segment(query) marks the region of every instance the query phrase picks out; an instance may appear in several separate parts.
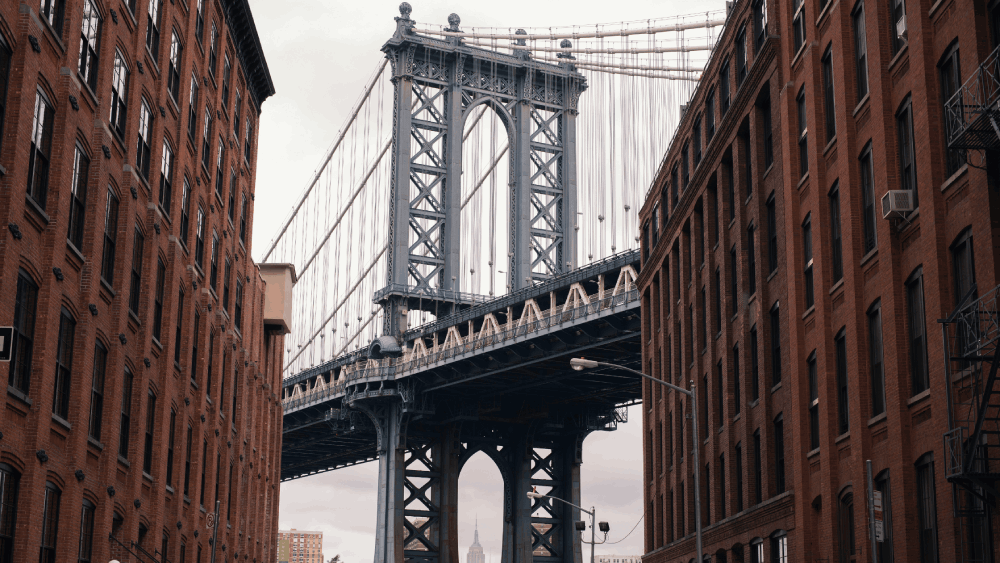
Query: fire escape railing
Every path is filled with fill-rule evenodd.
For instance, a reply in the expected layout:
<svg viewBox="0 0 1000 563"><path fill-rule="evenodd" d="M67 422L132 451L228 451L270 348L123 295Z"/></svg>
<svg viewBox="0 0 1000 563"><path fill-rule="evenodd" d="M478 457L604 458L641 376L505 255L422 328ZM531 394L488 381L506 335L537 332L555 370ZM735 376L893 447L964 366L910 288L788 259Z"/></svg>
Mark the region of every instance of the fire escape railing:
<svg viewBox="0 0 1000 563"><path fill-rule="evenodd" d="M1000 285L977 299L975 286L951 315L942 321L944 341L946 387L948 400L949 430L944 435L945 477L953 486L953 501L954 515L960 528L961 555L964 563L984 563L989 561L990 512L1000 498L1000 382L997 374L1000 363L1000 313L998 309Z"/></svg>
<svg viewBox="0 0 1000 563"><path fill-rule="evenodd" d="M945 116L947 131L947 144L950 149L968 149L979 150L1000 148L1000 46L983 61L972 75L945 104Z"/></svg>

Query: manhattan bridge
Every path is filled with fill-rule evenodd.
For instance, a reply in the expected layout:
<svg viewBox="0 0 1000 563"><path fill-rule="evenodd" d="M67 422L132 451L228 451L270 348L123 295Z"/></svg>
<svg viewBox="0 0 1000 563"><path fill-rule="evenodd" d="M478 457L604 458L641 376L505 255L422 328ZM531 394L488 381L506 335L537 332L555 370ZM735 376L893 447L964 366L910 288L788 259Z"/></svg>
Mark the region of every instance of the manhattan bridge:
<svg viewBox="0 0 1000 563"><path fill-rule="evenodd" d="M581 356L641 369L638 210L727 17L723 12L613 24L522 29L464 28L454 13L445 27L417 22L404 1L380 63L318 169L261 260L293 264L296 271L292 333L287 336L282 398L284 417L281 477L286 481L377 459L379 466L375 563L458 563L458 478L464 463L480 450L495 462L504 482L503 563L581 563L580 511L547 498L528 499L530 489L579 505L583 439L591 432L613 430L626 419L626 407L642 400L638 377L616 370L571 371L568 359Z"/></svg>

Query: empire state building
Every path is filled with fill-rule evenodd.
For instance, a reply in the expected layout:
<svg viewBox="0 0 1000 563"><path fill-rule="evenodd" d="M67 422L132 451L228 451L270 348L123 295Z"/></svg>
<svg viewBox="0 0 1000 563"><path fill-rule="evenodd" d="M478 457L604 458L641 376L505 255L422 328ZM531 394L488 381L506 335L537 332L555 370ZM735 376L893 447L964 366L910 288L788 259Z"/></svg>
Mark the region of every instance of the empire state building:
<svg viewBox="0 0 1000 563"><path fill-rule="evenodd" d="M483 549L479 542L478 531L478 522L475 531L474 540L468 551L466 563L485 563L485 557Z"/></svg>

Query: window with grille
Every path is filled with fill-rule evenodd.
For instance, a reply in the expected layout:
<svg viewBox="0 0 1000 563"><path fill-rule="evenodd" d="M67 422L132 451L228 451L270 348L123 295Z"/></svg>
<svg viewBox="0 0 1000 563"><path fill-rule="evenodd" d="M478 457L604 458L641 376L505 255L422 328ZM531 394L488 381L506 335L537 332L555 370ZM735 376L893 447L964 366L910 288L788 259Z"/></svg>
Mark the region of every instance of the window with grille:
<svg viewBox="0 0 1000 563"><path fill-rule="evenodd" d="M27 183L27 195L42 209L46 209L53 130L54 108L46 95L40 90L36 90L31 139L29 153Z"/></svg>
<svg viewBox="0 0 1000 563"><path fill-rule="evenodd" d="M98 51L99 47L101 27L101 19L98 11L91 0L83 0L83 14L81 26L81 45L78 68L80 75L92 91L96 90L99 59Z"/></svg>
<svg viewBox="0 0 1000 563"><path fill-rule="evenodd" d="M154 61L158 63L160 36L160 25L159 21L161 9L161 0L149 0L148 7L147 32L146 37L146 46L150 52Z"/></svg>
<svg viewBox="0 0 1000 563"><path fill-rule="evenodd" d="M179 100L180 68L183 47L176 30L171 30L171 41L169 57L169 65L167 77L167 89L172 99L175 103Z"/></svg>
<svg viewBox="0 0 1000 563"><path fill-rule="evenodd" d="M65 0L41 0L39 8L39 15L52 29L57 37L62 37L62 30L65 17Z"/></svg>
<svg viewBox="0 0 1000 563"><path fill-rule="evenodd" d="M166 138L164 139L162 148L161 169L159 192L159 203L160 207L167 216L170 216L172 195L172 179L174 159L173 150Z"/></svg>
<svg viewBox="0 0 1000 563"><path fill-rule="evenodd" d="M152 114L146 99L142 98L140 107L139 126L137 136L136 167L142 177L148 182L150 170L152 121Z"/></svg>
<svg viewBox="0 0 1000 563"><path fill-rule="evenodd" d="M117 134L120 139L125 138L128 106L130 70L121 52L116 48L112 76L112 91L110 117L111 130Z"/></svg>
<svg viewBox="0 0 1000 563"><path fill-rule="evenodd" d="M84 233L87 192L90 161L79 145L76 145L74 152L73 169L71 182L70 208L67 238L72 245L78 250L83 248L83 237Z"/></svg>

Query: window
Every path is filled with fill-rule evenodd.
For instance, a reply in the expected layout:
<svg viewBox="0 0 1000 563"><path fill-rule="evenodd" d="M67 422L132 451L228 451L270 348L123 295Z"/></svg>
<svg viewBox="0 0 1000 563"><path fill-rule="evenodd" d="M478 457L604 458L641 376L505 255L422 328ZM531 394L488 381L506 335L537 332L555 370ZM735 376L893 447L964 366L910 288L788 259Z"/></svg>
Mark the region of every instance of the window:
<svg viewBox="0 0 1000 563"><path fill-rule="evenodd" d="M682 161L681 165L682 183L682 189L686 191L690 180L689 167L689 145L686 141L682 149Z"/></svg>
<svg viewBox="0 0 1000 563"><path fill-rule="evenodd" d="M798 53L804 44L806 31L805 13L805 9L803 0L793 0L793 20L792 24L793 30L793 52Z"/></svg>
<svg viewBox="0 0 1000 563"><path fill-rule="evenodd" d="M2 138L4 121L3 117L7 105L6 101L8 90L10 69L11 67L12 51L6 42L0 36L0 138ZM2 552L0 552L0 563L5 563L2 558Z"/></svg>
<svg viewBox="0 0 1000 563"><path fill-rule="evenodd" d="M719 488L719 514L721 520L727 517L726 486L725 474L726 474L725 454L720 454L719 459L718 481L720 485ZM719 561L719 563L725 563L724 559Z"/></svg>
<svg viewBox="0 0 1000 563"><path fill-rule="evenodd" d="M717 267L715 272L714 297L714 318L713 329L717 334L721 332L722 329L721 324L722 320L721 309L722 308L721 295L722 290L721 285L721 270Z"/></svg>
<svg viewBox="0 0 1000 563"><path fill-rule="evenodd" d="M724 409L725 401L724 378L724 373L722 360L717 361L716 386L716 408L717 414L716 418L717 426L721 429L724 423Z"/></svg>
<svg viewBox="0 0 1000 563"><path fill-rule="evenodd" d="M192 352L191 361L189 369L190 375L190 380L193 386L197 387L197 368L199 355L198 354L198 343L200 339L200 313L196 305L194 313L194 319L193 330L191 338L191 346Z"/></svg>
<svg viewBox="0 0 1000 563"><path fill-rule="evenodd" d="M806 218L802 225L802 231L803 235L802 239L803 247L804 271L805 303L807 310L814 306L813 260L811 230L811 214L807 214Z"/></svg>
<svg viewBox="0 0 1000 563"><path fill-rule="evenodd" d="M67 239L78 249L83 248L83 239L85 220L87 185L89 173L89 160L78 145L75 147L70 203L70 210Z"/></svg>
<svg viewBox="0 0 1000 563"><path fill-rule="evenodd" d="M19 481L20 475L13 468L0 462L0 563L13 563L13 553L15 528L18 504Z"/></svg>
<svg viewBox="0 0 1000 563"><path fill-rule="evenodd" d="M864 5L863 0L857 3L857 6L852 13L855 53L856 79L856 86L857 102L860 103L868 93L868 75L865 16Z"/></svg>
<svg viewBox="0 0 1000 563"><path fill-rule="evenodd" d="M173 473L173 462L175 433L176 413L172 407L170 411L168 431L167 451L166 470L166 478L165 482L168 487L172 487L173 483L172 479Z"/></svg>
<svg viewBox="0 0 1000 563"><path fill-rule="evenodd" d="M202 207L199 204L197 212L196 224L195 255L195 263L201 271L204 267L203 263L204 255L204 241L205 215Z"/></svg>
<svg viewBox="0 0 1000 563"><path fill-rule="evenodd" d="M751 224L747 230L747 255L748 273L749 295L754 295L756 291L756 267L755 244L755 227Z"/></svg>
<svg viewBox="0 0 1000 563"><path fill-rule="evenodd" d="M245 160L249 163L251 158L251 150L253 138L253 124L250 119L250 117L246 117L246 135L244 151L244 156Z"/></svg>
<svg viewBox="0 0 1000 563"><path fill-rule="evenodd" d="M81 524L78 563L91 563L94 534L95 505L85 498L82 505Z"/></svg>
<svg viewBox="0 0 1000 563"><path fill-rule="evenodd" d="M753 19L753 25L755 40L755 50L759 52L767 36L767 7L764 0L759 0L752 5Z"/></svg>
<svg viewBox="0 0 1000 563"><path fill-rule="evenodd" d="M53 414L60 417L64 420L68 420L68 416L72 374L72 359L74 344L76 322L69 311L64 306L61 311L56 357L56 367L53 406Z"/></svg>
<svg viewBox="0 0 1000 563"><path fill-rule="evenodd" d="M771 563L788 563L788 552L787 535L785 531L782 530L775 533L771 538Z"/></svg>
<svg viewBox="0 0 1000 563"><path fill-rule="evenodd" d="M739 289L737 265L737 253L735 245L731 248L730 255L731 292L732 296L730 301L731 305L731 314L736 315L738 309Z"/></svg>
<svg viewBox="0 0 1000 563"><path fill-rule="evenodd" d="M765 169L769 168L773 163L774 156L773 152L773 138L772 111L770 98L768 98L761 106L763 124Z"/></svg>
<svg viewBox="0 0 1000 563"><path fill-rule="evenodd" d="M733 388L734 410L734 416L740 413L742 404L741 395L741 386L740 382L741 378L740 371L740 351L738 343L733 346L732 361L733 359Z"/></svg>
<svg viewBox="0 0 1000 563"><path fill-rule="evenodd" d="M237 178L235 169L231 167L230 186L228 205L228 217L230 225L232 225L235 219L235 206L237 186Z"/></svg>
<svg viewBox="0 0 1000 563"><path fill-rule="evenodd" d="M736 215L735 196L735 190L734 167L731 158L731 150L728 155L728 160L724 161L723 165L723 169L725 173L728 192L729 216L729 220L733 221Z"/></svg>
<svg viewBox="0 0 1000 563"><path fill-rule="evenodd" d="M201 459L201 471L200 494L200 505L203 509L205 506L205 493L206 483L207 461L207 453L208 445L207 440L203 440L203 453Z"/></svg>
<svg viewBox="0 0 1000 563"><path fill-rule="evenodd" d="M205 11L204 6L204 0L197 0L196 12L195 35L197 42L198 40L199 45L203 43L204 30L205 26L205 20L204 15Z"/></svg>
<svg viewBox="0 0 1000 563"><path fill-rule="evenodd" d="M39 563L55 563L58 529L58 523L61 492L53 482L47 481L45 486L42 519L42 527Z"/></svg>
<svg viewBox="0 0 1000 563"><path fill-rule="evenodd" d="M189 226L190 222L189 218L190 196L191 188L186 174L183 178L181 206L180 211L181 215L180 222L180 240L186 248L188 244Z"/></svg>
<svg viewBox="0 0 1000 563"><path fill-rule="evenodd" d="M753 193L753 188L752 145L749 135L740 135L740 141L742 145L742 153L745 177L745 197L749 200Z"/></svg>
<svg viewBox="0 0 1000 563"><path fill-rule="evenodd" d="M720 109L720 117L724 117L730 107L731 95L729 62L726 61L722 63L719 74Z"/></svg>
<svg viewBox="0 0 1000 563"><path fill-rule="evenodd" d="M820 447L820 435L818 406L819 406L816 352L814 350L807 360L807 364L809 391L809 400L808 407L810 430L810 450L814 450Z"/></svg>
<svg viewBox="0 0 1000 563"><path fill-rule="evenodd" d="M871 141L869 141L859 158L861 179L861 186L863 197L863 241L864 255L877 248L876 219L876 214L873 178Z"/></svg>
<svg viewBox="0 0 1000 563"><path fill-rule="evenodd" d="M785 449L784 444L783 417L781 413L775 418L773 427L774 431L775 463L775 483L776 487L775 494L780 494L786 491Z"/></svg>
<svg viewBox="0 0 1000 563"><path fill-rule="evenodd" d="M224 109L228 109L230 89L231 65L228 53L224 57L223 75L222 94L222 105Z"/></svg>
<svg viewBox="0 0 1000 563"><path fill-rule="evenodd" d="M907 315L910 344L909 349L911 377L911 396L918 394L929 388L929 376L927 358L927 345L923 287L922 278L922 268L917 268L906 283L907 305Z"/></svg>
<svg viewBox="0 0 1000 563"><path fill-rule="evenodd" d="M851 563L855 561L856 550L855 539L854 509L852 493L846 493L839 500L838 514L839 558L840 563Z"/></svg>
<svg viewBox="0 0 1000 563"><path fill-rule="evenodd" d="M772 387L780 383L782 378L781 365L782 360L781 355L780 316L779 304L775 303L770 310L769 315L771 334L770 333L771 348Z"/></svg>
<svg viewBox="0 0 1000 563"><path fill-rule="evenodd" d="M778 246L777 233L778 227L776 217L776 202L773 192L766 202L766 212L768 224L768 251L769 273L773 273L777 270L778 264Z"/></svg>
<svg viewBox="0 0 1000 563"><path fill-rule="evenodd" d="M882 328L880 302L876 302L869 310L867 315L868 319L871 394L872 417L876 416L885 412L885 389L883 355Z"/></svg>
<svg viewBox="0 0 1000 563"><path fill-rule="evenodd" d="M165 271L165 266L162 260L158 256L157 263L157 274L154 295L154 312L152 331L152 335L155 340L161 341L161 333L164 295Z"/></svg>
<svg viewBox="0 0 1000 563"><path fill-rule="evenodd" d="M962 77L960 69L959 46L956 40L947 50L938 64L938 70L941 86L942 104L946 105L950 99L956 95L960 90L962 83ZM946 172L949 177L955 173L966 163L966 152L961 149L946 149ZM945 119L944 128L946 141L950 135L951 128L957 124L949 117L949 113L946 108L944 112ZM995 17L1000 16L1000 9L994 8L993 13Z"/></svg>
<svg viewBox="0 0 1000 563"><path fill-rule="evenodd" d="M217 55L218 33L215 22L213 20L211 28L211 40L209 54L209 72L214 82L217 69Z"/></svg>
<svg viewBox="0 0 1000 563"><path fill-rule="evenodd" d="M832 45L826 49L821 62L822 64L822 69L824 100L824 105L826 137L827 143L831 142L836 135L835 97L832 62Z"/></svg>
<svg viewBox="0 0 1000 563"><path fill-rule="evenodd" d="M918 550L921 563L937 563L938 558L935 487L934 479L933 452L928 452L919 458L915 466L917 482L918 526Z"/></svg>
<svg viewBox="0 0 1000 563"><path fill-rule="evenodd" d="M45 210L47 198L49 170L53 130L54 110L48 98L38 89L36 92L30 149L28 165L27 186L27 194L41 209ZM49 0L54 2L59 0Z"/></svg>
<svg viewBox="0 0 1000 563"><path fill-rule="evenodd" d="M798 144L799 148L799 153L800 177L805 176L809 169L808 152L808 134L804 85L800 90L796 99L798 116L799 130Z"/></svg>
<svg viewBox="0 0 1000 563"><path fill-rule="evenodd" d="M27 396L30 390L34 336L38 291L38 286L24 269L19 269L18 274L13 323L15 348L9 366L9 375L8 382L9 386Z"/></svg>
<svg viewBox="0 0 1000 563"><path fill-rule="evenodd" d="M164 529L162 536L160 553L162 561L169 561L168 556L169 541L169 537L166 531Z"/></svg>
<svg viewBox="0 0 1000 563"><path fill-rule="evenodd" d="M878 559L879 563L894 563L892 531L891 490L890 485L889 470L887 469L878 474L874 479L874 489L881 494L883 541L877 543Z"/></svg>
<svg viewBox="0 0 1000 563"><path fill-rule="evenodd" d="M223 288L222 293L223 291L222 305L224 310L228 313L229 311L229 303L231 274L232 268L230 259L226 256L224 269Z"/></svg>
<svg viewBox="0 0 1000 563"><path fill-rule="evenodd" d="M98 54L101 26L101 18L96 8L91 0L84 0L81 30L81 39L80 58L78 68L80 75L92 91L96 89L99 58Z"/></svg>
<svg viewBox="0 0 1000 563"><path fill-rule="evenodd" d="M762 462L762 455L760 429L754 431L753 438L754 486L755 504L760 504L763 499L763 485Z"/></svg>
<svg viewBox="0 0 1000 563"><path fill-rule="evenodd" d="M239 332L241 332L242 326L242 312L243 290L243 283L238 278L236 282L234 305L234 328Z"/></svg>
<svg viewBox="0 0 1000 563"><path fill-rule="evenodd" d="M678 203L679 195L678 184L679 186L678 175L678 168L676 164L675 164L672 170L671 175L672 196L671 203L673 209L676 209Z"/></svg>
<svg viewBox="0 0 1000 563"><path fill-rule="evenodd" d="M141 273L143 258L144 237L137 224L134 234L134 239L130 283L130 290L129 309L131 313L138 315L141 286Z"/></svg>
<svg viewBox="0 0 1000 563"><path fill-rule="evenodd" d="M233 123L233 127L234 137L238 140L240 137L240 132L241 110L242 99L240 91L237 89L235 96Z"/></svg>
<svg viewBox="0 0 1000 563"><path fill-rule="evenodd" d="M191 462L193 431L192 427L189 423L187 426L185 458L183 493L186 499L189 493L189 487L191 464Z"/></svg>
<svg viewBox="0 0 1000 563"><path fill-rule="evenodd" d="M846 328L842 328L835 337L835 360L837 393L838 417L838 434L843 434L849 431L848 382L847 365Z"/></svg>
<svg viewBox="0 0 1000 563"><path fill-rule="evenodd" d="M221 200L224 184L223 167L225 156L225 139L220 135L218 144L216 168L216 191Z"/></svg>
<svg viewBox="0 0 1000 563"><path fill-rule="evenodd" d="M133 374L128 367L125 367L124 373L119 435L119 449L118 453L120 457L127 460L129 456L129 449L131 410L133 378Z"/></svg>
<svg viewBox="0 0 1000 563"><path fill-rule="evenodd" d="M758 400L760 396L759 365L758 348L758 334L756 324L750 329L751 383L752 401Z"/></svg>
<svg viewBox="0 0 1000 563"><path fill-rule="evenodd" d="M181 332L183 321L184 299L184 293L183 289L180 289L178 294L177 313L177 320L175 329L174 348L174 361L178 368L180 367L181 337L182 336Z"/></svg>
<svg viewBox="0 0 1000 563"><path fill-rule="evenodd" d="M119 201L110 187L107 193L106 209L104 229L103 254L102 258L101 271L102 279L110 285L113 283L115 262L115 254L117 234Z"/></svg>
<svg viewBox="0 0 1000 563"><path fill-rule="evenodd" d="M891 39L892 55L895 56L906 42L906 25L905 4L904 0L890 0L891 17L890 24L889 35Z"/></svg>
<svg viewBox="0 0 1000 563"><path fill-rule="evenodd" d="M212 114L209 108L206 105L203 127L202 152L202 165L207 170L210 165L210 137L212 118ZM220 189L217 185L217 190Z"/></svg>
<svg viewBox="0 0 1000 563"><path fill-rule="evenodd" d="M146 46L150 52L154 61L158 64L158 53L160 37L159 23L160 9L160 0L150 0L148 4L148 18L147 23Z"/></svg>
<svg viewBox="0 0 1000 563"><path fill-rule="evenodd" d="M103 403L104 387L108 352L106 347L98 340L95 346L94 362L92 380L92 385L89 428L89 436L100 443L102 435Z"/></svg>
<svg viewBox="0 0 1000 563"><path fill-rule="evenodd" d="M696 169L701 160L702 154L701 123L701 119L699 116L695 121L693 127L693 144L694 146L693 163Z"/></svg>
<svg viewBox="0 0 1000 563"><path fill-rule="evenodd" d="M153 441L155 418L156 395L149 388L147 398L146 422L143 463L143 472L148 475L152 474Z"/></svg>
<svg viewBox="0 0 1000 563"><path fill-rule="evenodd" d="M709 143L714 136L715 130L714 95L715 95L714 90L710 90L706 97L705 108L706 143Z"/></svg>
<svg viewBox="0 0 1000 563"><path fill-rule="evenodd" d="M962 231L950 248L952 257L955 298L955 307L962 306L976 299L977 293L971 231L971 226ZM968 349L969 343L977 339L976 327L962 324L957 327L957 350L964 351ZM965 369L972 364L963 361L957 366L960 370Z"/></svg>
<svg viewBox="0 0 1000 563"><path fill-rule="evenodd" d="M197 112L199 89L199 85L197 77L194 73L192 73L190 85L189 98L188 125L188 135L193 145L196 138Z"/></svg>
<svg viewBox="0 0 1000 563"><path fill-rule="evenodd" d="M914 209L919 206L915 167L915 156L912 115L912 99L908 96L897 113L896 118L898 141L900 172L900 190L909 190L912 195Z"/></svg>
<svg viewBox="0 0 1000 563"><path fill-rule="evenodd" d="M54 30L57 37L62 38L62 28L64 20L65 0L41 0L39 14L46 23Z"/></svg>
<svg viewBox="0 0 1000 563"><path fill-rule="evenodd" d="M171 209L172 187L173 157L173 151L168 141L164 138L161 163L161 172L159 192L159 204L164 213L169 216Z"/></svg>
<svg viewBox="0 0 1000 563"><path fill-rule="evenodd" d="M218 265L218 258L219 242L217 234L213 231L212 250L210 268L210 286L213 291L217 291Z"/></svg>
<svg viewBox="0 0 1000 563"><path fill-rule="evenodd" d="M829 201L831 233L831 243L832 277L834 282L840 281L843 277L842 244L840 213L839 183L835 182L831 190L828 195Z"/></svg>
<svg viewBox="0 0 1000 563"><path fill-rule="evenodd" d="M239 230L240 241L246 246L247 224L247 219L248 205L246 196L245 194L241 196L241 206Z"/></svg>
<svg viewBox="0 0 1000 563"><path fill-rule="evenodd" d="M746 35L746 28L744 25L740 30L735 40L736 87L738 91L747 75L748 70Z"/></svg>
<svg viewBox="0 0 1000 563"><path fill-rule="evenodd" d="M130 71L121 52L116 49L115 54L112 82L112 94L110 120L111 129L121 138L125 138L127 115L127 109Z"/></svg>
<svg viewBox="0 0 1000 563"><path fill-rule="evenodd" d="M141 98L141 102L136 157L136 167L142 177L148 182L150 169L151 147L150 143L152 114L145 98Z"/></svg>
<svg viewBox="0 0 1000 563"><path fill-rule="evenodd" d="M177 34L176 30L171 30L171 42L169 60L168 77L168 91L172 99L175 103L179 100L180 66L182 51L182 47L179 36Z"/></svg>

